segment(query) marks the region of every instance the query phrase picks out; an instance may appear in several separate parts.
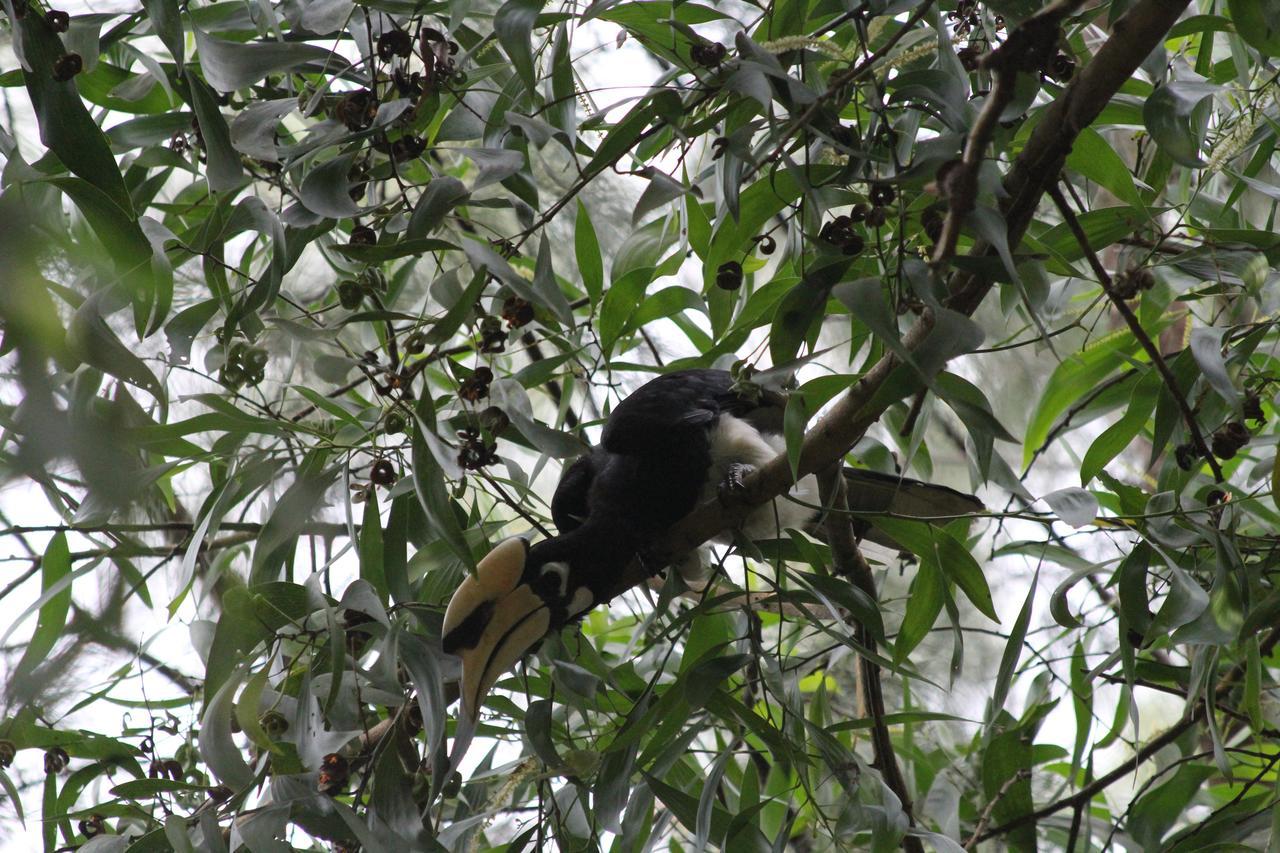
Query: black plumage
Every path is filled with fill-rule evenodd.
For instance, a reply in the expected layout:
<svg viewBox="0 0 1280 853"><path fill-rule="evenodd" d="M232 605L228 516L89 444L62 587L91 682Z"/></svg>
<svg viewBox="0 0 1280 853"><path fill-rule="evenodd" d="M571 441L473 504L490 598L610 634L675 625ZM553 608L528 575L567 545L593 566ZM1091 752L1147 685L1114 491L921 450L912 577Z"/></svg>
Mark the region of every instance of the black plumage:
<svg viewBox="0 0 1280 853"><path fill-rule="evenodd" d="M618 404L607 419L599 446L566 468L550 505L557 535L533 544L511 539L497 547L457 591L445 617L444 650L461 654L464 662L463 704L473 716L492 682L544 636L604 601L627 565L701 502L715 497L725 479L763 464L781 452L785 397L759 388L740 390L726 370L696 369L673 372L651 380ZM976 498L950 489L862 470L846 469L850 509L863 513L890 512L919 517L953 516L982 509ZM788 527L807 527L817 520L817 488L811 477L796 486L805 503L781 498L751 512L742 529L751 539L780 534Z"/></svg>

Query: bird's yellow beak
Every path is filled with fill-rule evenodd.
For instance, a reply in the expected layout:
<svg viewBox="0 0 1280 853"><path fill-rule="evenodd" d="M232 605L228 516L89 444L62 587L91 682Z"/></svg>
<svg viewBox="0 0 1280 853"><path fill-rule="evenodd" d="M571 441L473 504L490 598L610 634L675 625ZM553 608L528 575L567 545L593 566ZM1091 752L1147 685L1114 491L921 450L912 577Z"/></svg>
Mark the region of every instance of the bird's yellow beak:
<svg viewBox="0 0 1280 853"><path fill-rule="evenodd" d="M465 578L449 602L443 623L443 647L445 652L459 655L462 661L461 698L461 717L469 724L475 724L483 699L496 681L544 637L550 628L551 614L546 605L527 583L520 583L529 545L521 538L511 538L500 543L476 565L476 573Z"/></svg>

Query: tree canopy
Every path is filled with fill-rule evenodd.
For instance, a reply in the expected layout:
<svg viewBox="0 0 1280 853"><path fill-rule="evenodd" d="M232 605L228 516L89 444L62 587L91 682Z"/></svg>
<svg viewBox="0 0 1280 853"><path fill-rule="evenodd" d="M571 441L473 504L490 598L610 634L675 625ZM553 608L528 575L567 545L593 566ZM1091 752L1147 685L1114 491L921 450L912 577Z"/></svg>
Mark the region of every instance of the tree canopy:
<svg viewBox="0 0 1280 853"><path fill-rule="evenodd" d="M1280 843L1277 390L1280 6L1275 0L779 0L775 2L298 0L147 0L105 12L3 0L0 143L0 535L6 618L0 768L8 840L49 850L647 850L1270 849ZM746 479L743 507L705 503L618 578L614 596L499 681L462 772L450 774L445 752L456 726L456 662L440 650L442 607L478 558L506 535L546 535L558 473L592 444L614 405L653 375L691 366L731 368L743 389L767 386L786 394L786 451ZM939 522L858 514L824 493L824 537L795 531L719 549L705 585L654 573L808 475L847 464L976 492L989 511ZM901 553L864 552L853 534L869 522L902 545Z"/></svg>

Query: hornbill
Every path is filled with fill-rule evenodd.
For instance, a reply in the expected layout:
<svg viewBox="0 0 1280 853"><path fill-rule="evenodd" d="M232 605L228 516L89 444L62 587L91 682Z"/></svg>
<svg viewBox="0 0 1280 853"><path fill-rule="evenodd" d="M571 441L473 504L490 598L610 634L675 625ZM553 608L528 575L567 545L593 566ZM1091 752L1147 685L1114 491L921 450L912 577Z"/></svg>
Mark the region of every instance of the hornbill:
<svg viewBox="0 0 1280 853"><path fill-rule="evenodd" d="M460 722L470 731L482 701L496 680L549 634L607 600L613 581L636 556L644 560L647 546L701 503L740 485L742 475L774 458L785 446L783 435L784 395L756 387L742 391L727 370L693 369L673 372L651 380L618 404L605 422L600 445L565 469L550 508L559 535L531 544L524 538L505 539L478 563L475 573L465 578L449 602L443 625L443 649L462 658ZM945 487L864 470L844 468L850 509L864 513L888 512L924 518L957 516L983 509L977 498ZM817 520L817 488L813 476L803 478L791 492L799 501L782 497L753 510L741 528L747 538L766 538L788 528L802 529ZM862 535L883 544L894 545L869 527Z"/></svg>

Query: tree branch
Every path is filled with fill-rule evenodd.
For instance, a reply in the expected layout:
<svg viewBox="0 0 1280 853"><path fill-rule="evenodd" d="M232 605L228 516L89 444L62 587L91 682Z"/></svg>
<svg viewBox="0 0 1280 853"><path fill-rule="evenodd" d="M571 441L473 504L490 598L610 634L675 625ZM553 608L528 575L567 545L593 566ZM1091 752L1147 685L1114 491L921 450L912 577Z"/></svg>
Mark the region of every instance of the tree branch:
<svg viewBox="0 0 1280 853"><path fill-rule="evenodd" d="M1008 245L1017 248L1046 189L1055 182L1078 134L1093 121L1185 10L1190 0L1139 0L1113 25L1113 33L1043 115L1004 182L1009 197L1004 209ZM901 361L889 352L860 379L807 433L801 449L798 474L803 477L837 463L896 399L875 399ZM794 482L786 453L780 455L745 479L742 505L729 508L714 500L703 504L653 545L654 563L690 551L723 530L737 527L750 509L786 492ZM994 284L976 272L956 271L950 278L947 309L972 315ZM936 322L934 309L926 308L901 341L906 352L916 352L925 343ZM646 580L650 571L637 560L621 573L605 597L609 599ZM981 240L969 254L985 256L994 254L994 248Z"/></svg>
<svg viewBox="0 0 1280 853"><path fill-rule="evenodd" d="M1131 758L1069 797L1064 798L992 829L976 837L973 841L979 842L1001 835L1070 807L1085 806L1097 795L1113 784L1129 775L1139 766L1166 746L1174 742L1193 726L1203 721L1207 713L1207 700L1197 704L1194 711L1143 747ZM1219 682L1214 691L1213 703L1225 697L1245 674L1245 664L1236 664ZM1280 641L1280 628L1273 628L1260 644L1260 653L1265 659Z"/></svg>
<svg viewBox="0 0 1280 853"><path fill-rule="evenodd" d="M1201 432L1194 413L1180 389L1175 378L1156 345L1142 327L1139 320L1126 300L1115 291L1111 277L1098 258L1076 216L1055 182L1048 189L1048 193L1083 252L1104 291L1157 370L1178 407L1197 452L1207 461L1217 483L1223 483L1224 477L1221 468L1206 442Z"/></svg>
<svg viewBox="0 0 1280 853"><path fill-rule="evenodd" d="M878 600L873 573L858 548L848 508L847 493L841 464L831 466L819 479L821 498L824 506L829 508L823 523L835 572L851 582L874 602ZM917 825L911 794L900 769L888 728L879 667L871 658L860 656L858 661L861 684L866 701L866 712L871 718L871 731L875 766L879 769L886 784L898 798L911 826ZM875 649L875 636L866 625L856 621L855 633L857 641L870 651ZM915 835L905 835L902 844L907 853L923 853L923 844Z"/></svg>
<svg viewBox="0 0 1280 853"><path fill-rule="evenodd" d="M982 65L992 72L992 88L966 139L961 158L943 165L938 174L938 190L949 206L931 261L934 268L941 268L953 255L964 219L975 208L979 172L992 136L1002 114L1014 97L1018 73L1038 72L1047 57L1056 48L1060 23L1082 5L1083 0L1059 0L1017 26L1004 43L983 58Z"/></svg>

